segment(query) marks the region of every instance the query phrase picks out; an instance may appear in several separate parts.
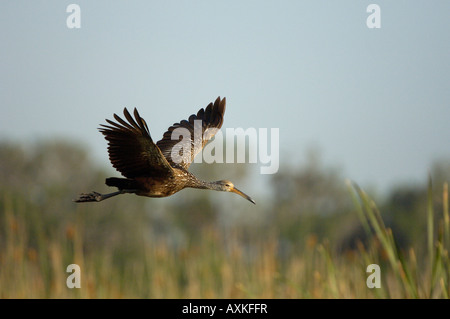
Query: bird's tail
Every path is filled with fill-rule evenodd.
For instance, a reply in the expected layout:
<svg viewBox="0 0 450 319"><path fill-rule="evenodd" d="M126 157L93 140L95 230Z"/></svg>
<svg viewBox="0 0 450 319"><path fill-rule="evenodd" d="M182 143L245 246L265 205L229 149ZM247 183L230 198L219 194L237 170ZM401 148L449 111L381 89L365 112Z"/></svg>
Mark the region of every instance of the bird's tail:
<svg viewBox="0 0 450 319"><path fill-rule="evenodd" d="M132 179L121 178L111 177L112 178L107 178L105 182L107 186L111 186L116 187L120 190L134 190L139 188L136 181Z"/></svg>

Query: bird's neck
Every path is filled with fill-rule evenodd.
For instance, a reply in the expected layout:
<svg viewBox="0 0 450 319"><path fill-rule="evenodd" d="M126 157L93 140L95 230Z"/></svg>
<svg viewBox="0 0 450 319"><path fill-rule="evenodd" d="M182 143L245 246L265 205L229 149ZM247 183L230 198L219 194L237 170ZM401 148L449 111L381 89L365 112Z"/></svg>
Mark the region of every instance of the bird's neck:
<svg viewBox="0 0 450 319"><path fill-rule="evenodd" d="M189 183L185 186L187 187L200 189L204 189L219 190L218 185L216 182L210 182L201 180L194 177L194 179L190 179Z"/></svg>

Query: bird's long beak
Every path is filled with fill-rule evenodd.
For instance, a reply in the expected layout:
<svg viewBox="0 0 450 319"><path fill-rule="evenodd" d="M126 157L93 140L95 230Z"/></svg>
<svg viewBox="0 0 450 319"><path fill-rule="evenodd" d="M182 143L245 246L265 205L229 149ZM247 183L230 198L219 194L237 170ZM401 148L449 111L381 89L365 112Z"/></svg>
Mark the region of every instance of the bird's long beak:
<svg viewBox="0 0 450 319"><path fill-rule="evenodd" d="M234 187L230 191L235 193L241 196L254 204L256 204L254 200L249 196L244 193L238 189Z"/></svg>

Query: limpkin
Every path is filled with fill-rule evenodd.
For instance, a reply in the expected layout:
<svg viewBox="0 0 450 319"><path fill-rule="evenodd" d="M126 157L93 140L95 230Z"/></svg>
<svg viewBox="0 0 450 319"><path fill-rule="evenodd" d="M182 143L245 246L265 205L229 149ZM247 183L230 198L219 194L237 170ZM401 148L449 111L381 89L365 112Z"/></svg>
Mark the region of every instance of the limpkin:
<svg viewBox="0 0 450 319"><path fill-rule="evenodd" d="M114 113L115 122L105 119L109 125L101 125L99 130L108 142L108 150L110 162L125 178L109 177L105 182L107 186L117 187L118 191L106 194L101 194L97 192L82 193L74 202L98 202L120 194L133 193L140 196L155 197L167 197L185 188L191 188L206 189L236 193L255 204L253 199L235 187L232 182L225 180L209 182L196 178L188 169L194 158L222 126L227 99L218 97L214 103L210 103L205 109L200 109L196 115L192 114L188 120L183 120L171 126L164 134L162 139L155 144L152 139L146 122L139 114L135 107L134 112L134 119L125 107L123 112L127 122ZM189 139L185 145L189 151L184 152L181 141L183 136L172 139L172 135L177 128L189 133ZM201 134L194 132L196 129L201 130Z"/></svg>

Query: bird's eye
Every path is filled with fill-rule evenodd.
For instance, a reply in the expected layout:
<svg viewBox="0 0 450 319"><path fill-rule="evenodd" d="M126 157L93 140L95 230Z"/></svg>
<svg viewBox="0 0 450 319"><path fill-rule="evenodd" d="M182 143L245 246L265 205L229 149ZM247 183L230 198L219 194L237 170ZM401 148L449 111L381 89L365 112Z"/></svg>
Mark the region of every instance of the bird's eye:
<svg viewBox="0 0 450 319"><path fill-rule="evenodd" d="M229 187L230 187L230 183L229 185L228 183L224 186Z"/></svg>

